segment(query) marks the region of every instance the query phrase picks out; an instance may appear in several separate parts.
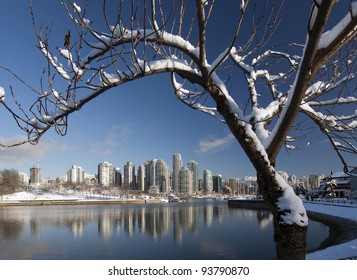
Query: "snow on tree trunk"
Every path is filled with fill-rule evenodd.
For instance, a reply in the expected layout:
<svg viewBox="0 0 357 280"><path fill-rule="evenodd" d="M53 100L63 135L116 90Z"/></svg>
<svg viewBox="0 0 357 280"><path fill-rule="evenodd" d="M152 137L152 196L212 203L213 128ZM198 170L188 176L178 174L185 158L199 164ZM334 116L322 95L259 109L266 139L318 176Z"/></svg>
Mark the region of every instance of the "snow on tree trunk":
<svg viewBox="0 0 357 280"><path fill-rule="evenodd" d="M258 179L259 189L273 215L274 233L274 240L276 243L276 251L278 259L305 259L306 251L306 244L308 220L306 212L302 204L301 199L296 196L290 186L289 187L280 176L272 172L272 174L262 174L258 172Z"/></svg>

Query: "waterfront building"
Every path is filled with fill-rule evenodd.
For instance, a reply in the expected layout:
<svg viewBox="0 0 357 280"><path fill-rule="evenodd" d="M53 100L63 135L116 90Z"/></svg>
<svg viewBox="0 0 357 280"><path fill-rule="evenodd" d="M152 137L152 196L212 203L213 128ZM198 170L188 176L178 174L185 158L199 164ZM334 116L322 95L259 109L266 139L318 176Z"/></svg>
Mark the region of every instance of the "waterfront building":
<svg viewBox="0 0 357 280"><path fill-rule="evenodd" d="M244 178L245 194L248 195L257 195L258 191L257 177L251 176L247 176Z"/></svg>
<svg viewBox="0 0 357 280"><path fill-rule="evenodd" d="M19 182L21 185L22 186L28 186L29 182L29 177L26 173L22 172L18 172Z"/></svg>
<svg viewBox="0 0 357 280"><path fill-rule="evenodd" d="M145 191L147 191L151 188L157 189L155 188L159 185L157 185L157 170L156 168L158 160L157 159L153 159L146 162L145 161L144 172L145 176L144 177L144 187Z"/></svg>
<svg viewBox="0 0 357 280"><path fill-rule="evenodd" d="M188 170L189 169L192 173L192 191L193 193L197 193L199 189L199 172L198 163L195 161L192 160L187 163Z"/></svg>
<svg viewBox="0 0 357 280"><path fill-rule="evenodd" d="M323 191L325 191L328 186L329 183L333 183L334 187L333 192L335 197L340 198L344 198L349 196L351 191L351 177L350 175L345 173L346 172L335 172L321 180L320 189L322 191L322 195L324 195Z"/></svg>
<svg viewBox="0 0 357 280"><path fill-rule="evenodd" d="M293 186L297 184L297 177L294 175L290 175L292 176L289 176L288 180L288 184L291 186Z"/></svg>
<svg viewBox="0 0 357 280"><path fill-rule="evenodd" d="M155 172L155 177L156 175L155 181L155 185L159 187L160 192L166 193L169 192L170 187L169 168L165 161L161 159L160 159L156 161Z"/></svg>
<svg viewBox="0 0 357 280"><path fill-rule="evenodd" d="M212 193L213 189L213 187L212 172L209 170L204 170L203 175L203 191L206 193Z"/></svg>
<svg viewBox="0 0 357 280"><path fill-rule="evenodd" d="M154 160L150 160L148 166L148 175L149 181L148 179L149 184L149 188L157 186L156 181L156 167L157 159L152 159Z"/></svg>
<svg viewBox="0 0 357 280"><path fill-rule="evenodd" d="M67 176L58 176L56 179L56 183L58 183L62 184L66 182L67 180Z"/></svg>
<svg viewBox="0 0 357 280"><path fill-rule="evenodd" d="M121 169L118 167L117 167L113 169L113 173L114 173L113 175L114 185L118 186L122 186L122 176Z"/></svg>
<svg viewBox="0 0 357 280"><path fill-rule="evenodd" d="M113 178L113 167L111 163L107 162L103 162L98 165L98 183L103 186L112 186L114 181Z"/></svg>
<svg viewBox="0 0 357 280"><path fill-rule="evenodd" d="M128 163L124 166L124 186L128 188L128 189L135 190L136 188L135 168L135 167L134 163L130 162L126 162Z"/></svg>
<svg viewBox="0 0 357 280"><path fill-rule="evenodd" d="M41 181L41 171L40 167L34 167L30 168L30 185L36 186L40 185Z"/></svg>
<svg viewBox="0 0 357 280"><path fill-rule="evenodd" d="M322 174L312 174L311 176L310 174L309 181L309 188L312 189L318 189L320 186L322 180L325 176Z"/></svg>
<svg viewBox="0 0 357 280"><path fill-rule="evenodd" d="M192 194L192 172L186 166L182 166L179 172L179 187L178 192L181 193Z"/></svg>
<svg viewBox="0 0 357 280"><path fill-rule="evenodd" d="M95 174L91 174L85 173L84 176L84 181L86 185L94 185L98 182L97 178Z"/></svg>
<svg viewBox="0 0 357 280"><path fill-rule="evenodd" d="M227 186L226 186L231 194L244 194L245 192L244 190L240 190L239 187L239 179L234 177L233 178L229 178L227 181Z"/></svg>
<svg viewBox="0 0 357 280"><path fill-rule="evenodd" d="M213 177L213 192L218 193L222 193L223 179L222 175L218 174L214 176Z"/></svg>
<svg viewBox="0 0 357 280"><path fill-rule="evenodd" d="M140 191L145 191L145 166L143 165L139 165L137 175L137 189Z"/></svg>
<svg viewBox="0 0 357 280"><path fill-rule="evenodd" d="M67 172L67 182L71 184L80 184L84 183L84 169L81 167L76 165L72 165L72 166Z"/></svg>
<svg viewBox="0 0 357 280"><path fill-rule="evenodd" d="M310 189L309 178L305 176L301 177L301 178L299 182L299 186L300 185L305 189L309 190Z"/></svg>
<svg viewBox="0 0 357 280"><path fill-rule="evenodd" d="M173 184L173 191L175 192L179 192L179 175L182 165L182 159L181 154L177 153L173 155L173 176L172 180Z"/></svg>
<svg viewBox="0 0 357 280"><path fill-rule="evenodd" d="M288 183L289 176L288 176L287 172L283 171L279 171L277 172L285 181L286 182Z"/></svg>
<svg viewBox="0 0 357 280"><path fill-rule="evenodd" d="M150 169L151 161L146 161L144 164L144 190L147 191L149 190L150 186L150 182L152 181L150 177L151 173L150 175Z"/></svg>

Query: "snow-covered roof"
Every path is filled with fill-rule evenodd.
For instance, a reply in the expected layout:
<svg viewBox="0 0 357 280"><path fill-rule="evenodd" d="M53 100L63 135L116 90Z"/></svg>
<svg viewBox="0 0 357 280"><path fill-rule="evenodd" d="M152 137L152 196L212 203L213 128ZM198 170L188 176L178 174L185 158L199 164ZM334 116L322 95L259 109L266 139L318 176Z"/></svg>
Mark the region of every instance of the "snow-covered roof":
<svg viewBox="0 0 357 280"><path fill-rule="evenodd" d="M349 177L350 177L349 175L344 172L336 172L331 175L327 177L329 178L333 178L332 179L336 178Z"/></svg>
<svg viewBox="0 0 357 280"><path fill-rule="evenodd" d="M332 176L336 178L343 177L349 177L349 175L343 172L337 172L332 175Z"/></svg>

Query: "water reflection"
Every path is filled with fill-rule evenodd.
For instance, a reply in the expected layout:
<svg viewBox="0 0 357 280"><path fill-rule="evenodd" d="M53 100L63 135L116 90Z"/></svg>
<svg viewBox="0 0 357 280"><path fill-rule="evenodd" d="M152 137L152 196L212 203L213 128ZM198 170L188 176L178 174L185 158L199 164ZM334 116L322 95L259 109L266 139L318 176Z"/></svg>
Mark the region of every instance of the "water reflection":
<svg viewBox="0 0 357 280"><path fill-rule="evenodd" d="M68 259L78 258L85 259L104 259L108 258L119 259L151 258L156 259L168 258L179 259L233 258L237 259L274 258L275 254L272 236L272 217L269 212L252 210L228 208L226 202L209 201L195 202L152 205L88 206L4 207L0 209L0 243L3 250L0 254L0 258L17 259L15 258ZM36 248L34 255L26 257L15 250L19 250L24 242L28 248ZM258 243L258 249L244 248L253 246ZM148 250L155 251L154 255L147 253ZM132 250L140 253L134 254ZM71 249L76 248L76 253ZM264 254L258 251L263 250Z"/></svg>

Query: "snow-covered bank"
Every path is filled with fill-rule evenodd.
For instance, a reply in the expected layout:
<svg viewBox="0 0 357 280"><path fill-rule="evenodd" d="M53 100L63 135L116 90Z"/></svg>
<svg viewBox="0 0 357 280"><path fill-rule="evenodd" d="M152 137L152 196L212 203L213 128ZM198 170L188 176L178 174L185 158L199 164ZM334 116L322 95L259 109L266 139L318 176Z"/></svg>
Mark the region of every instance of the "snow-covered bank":
<svg viewBox="0 0 357 280"><path fill-rule="evenodd" d="M357 256L357 239L334 246L329 247L323 250L314 252L307 255L307 260L328 260L345 259L352 258ZM327 215L339 217L353 221L357 223L357 205L343 206L341 204L325 203L319 203L305 202L304 205L306 210Z"/></svg>
<svg viewBox="0 0 357 280"><path fill-rule="evenodd" d="M1 197L0 201L8 202L17 201L21 201L42 200L74 200L83 199L82 195L69 194L63 195L65 194L58 194L50 192L34 192L36 191L27 192L23 191L25 192L19 192Z"/></svg>
<svg viewBox="0 0 357 280"><path fill-rule="evenodd" d="M163 201L159 198L152 198L148 196L142 196L138 197L130 195L121 195L123 196L105 194L107 195L82 192L68 192L58 193L49 191L41 192L43 191L33 190L35 191L24 192L20 192L0 197L0 206L11 206L22 205L26 206L47 205L62 205L81 204L101 204L110 203L114 204L129 203L159 203Z"/></svg>

